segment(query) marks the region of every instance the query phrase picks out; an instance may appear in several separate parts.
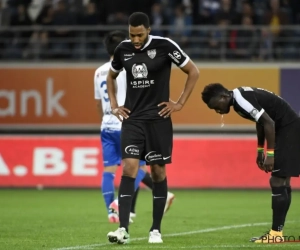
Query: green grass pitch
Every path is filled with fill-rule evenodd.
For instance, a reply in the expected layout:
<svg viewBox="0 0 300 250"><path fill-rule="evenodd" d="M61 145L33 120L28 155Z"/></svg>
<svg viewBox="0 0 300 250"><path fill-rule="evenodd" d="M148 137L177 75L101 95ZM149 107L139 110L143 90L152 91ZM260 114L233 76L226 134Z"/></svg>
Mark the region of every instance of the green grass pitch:
<svg viewBox="0 0 300 250"><path fill-rule="evenodd" d="M270 228L271 214L271 198L270 191L262 191L194 190L190 191L174 190L176 198L172 207L163 219L162 230L164 244L152 245L147 243L148 235L152 214L152 203L151 192L147 190L141 191L138 198L136 210L138 216L130 227L131 243L127 245L114 245L107 242L106 235L109 231L117 229L118 224L108 224L104 203L99 190L0 190L0 250L34 250L38 249L51 250L110 249L208 249L300 249L300 243L269 244L265 245L250 243L249 239L254 236L258 236ZM294 236L298 240L300 236L300 191L294 191L290 210L285 228L284 235Z"/></svg>

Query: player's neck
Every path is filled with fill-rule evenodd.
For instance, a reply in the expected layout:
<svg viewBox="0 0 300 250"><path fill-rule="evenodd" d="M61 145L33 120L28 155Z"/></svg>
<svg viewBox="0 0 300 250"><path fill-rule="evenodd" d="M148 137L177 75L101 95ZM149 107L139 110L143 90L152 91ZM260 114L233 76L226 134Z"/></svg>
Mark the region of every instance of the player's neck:
<svg viewBox="0 0 300 250"><path fill-rule="evenodd" d="M111 56L110 59L111 62L113 60L113 56Z"/></svg>
<svg viewBox="0 0 300 250"><path fill-rule="evenodd" d="M146 38L143 45L140 49L140 50L144 49L144 48L147 44L150 38L150 34L149 36L148 34L147 39Z"/></svg>
<svg viewBox="0 0 300 250"><path fill-rule="evenodd" d="M148 43L149 39L149 35L148 34L146 41L145 39L143 47Z"/></svg>

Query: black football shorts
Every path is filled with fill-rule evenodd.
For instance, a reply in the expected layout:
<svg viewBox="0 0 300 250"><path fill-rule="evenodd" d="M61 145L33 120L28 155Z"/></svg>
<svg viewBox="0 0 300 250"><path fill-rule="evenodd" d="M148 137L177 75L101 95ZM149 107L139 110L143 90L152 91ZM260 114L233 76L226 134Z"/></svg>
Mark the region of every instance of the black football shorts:
<svg viewBox="0 0 300 250"><path fill-rule="evenodd" d="M142 160L145 160L147 165L151 165L156 164L162 165L171 163L172 156L173 138L173 130L171 118L166 119L157 121L133 121L127 120L122 123L121 141L122 159L129 158L134 158Z"/></svg>

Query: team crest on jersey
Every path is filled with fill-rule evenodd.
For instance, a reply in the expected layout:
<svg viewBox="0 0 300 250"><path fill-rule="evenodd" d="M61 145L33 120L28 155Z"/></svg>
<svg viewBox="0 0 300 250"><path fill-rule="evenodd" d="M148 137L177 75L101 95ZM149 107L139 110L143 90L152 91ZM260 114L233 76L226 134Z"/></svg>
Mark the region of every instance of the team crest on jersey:
<svg viewBox="0 0 300 250"><path fill-rule="evenodd" d="M153 50L148 50L147 52L148 56L152 59L156 56L156 49L151 49Z"/></svg>
<svg viewBox="0 0 300 250"><path fill-rule="evenodd" d="M134 64L132 67L132 74L136 80L137 79L147 78L148 72L146 65L143 63L141 64Z"/></svg>

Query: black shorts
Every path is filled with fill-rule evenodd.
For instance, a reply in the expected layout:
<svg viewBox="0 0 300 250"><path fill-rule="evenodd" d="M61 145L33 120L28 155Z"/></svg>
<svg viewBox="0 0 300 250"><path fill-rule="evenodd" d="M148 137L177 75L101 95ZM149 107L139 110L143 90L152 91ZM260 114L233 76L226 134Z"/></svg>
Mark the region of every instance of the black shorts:
<svg viewBox="0 0 300 250"><path fill-rule="evenodd" d="M121 141L122 159L127 158L134 158L138 159L145 160L147 165L151 165L156 164L162 165L171 163L173 142L173 131L172 122L170 118L160 121L148 122L138 121L123 121L122 126Z"/></svg>
<svg viewBox="0 0 300 250"><path fill-rule="evenodd" d="M275 139L274 160L274 168L272 172L272 176L281 177L299 177L300 173L300 118L292 123L276 131Z"/></svg>

